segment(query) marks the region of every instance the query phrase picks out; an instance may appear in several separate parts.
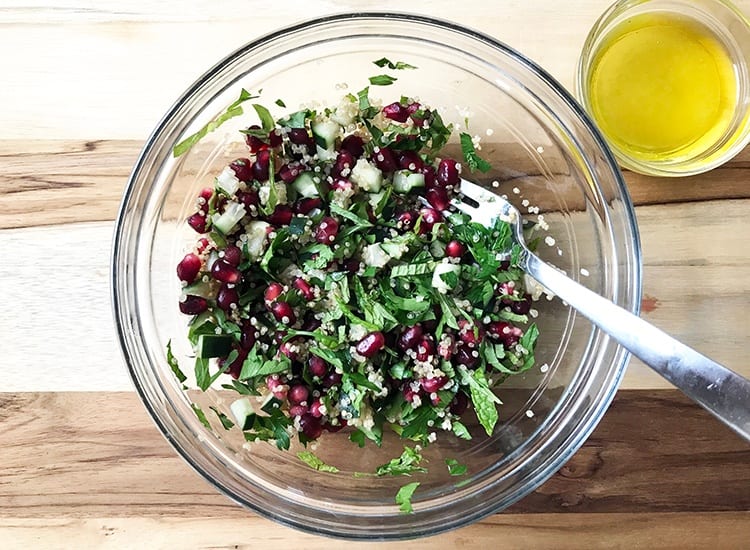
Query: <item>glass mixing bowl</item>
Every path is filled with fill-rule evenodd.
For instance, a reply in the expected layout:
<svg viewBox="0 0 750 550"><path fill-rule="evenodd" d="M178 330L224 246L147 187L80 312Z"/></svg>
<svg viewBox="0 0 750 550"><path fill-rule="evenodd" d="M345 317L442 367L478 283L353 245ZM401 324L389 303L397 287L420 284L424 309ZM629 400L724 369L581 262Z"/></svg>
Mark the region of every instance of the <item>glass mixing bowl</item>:
<svg viewBox="0 0 750 550"><path fill-rule="evenodd" d="M343 94L365 87L368 77L383 72L371 63L382 56L416 65L420 69L399 71L392 87L371 87L371 94L389 102L407 94L440 109L446 121L463 124L467 111L471 111L470 132L482 136L482 154L496 167L479 180L511 198L526 214L528 206L539 208L553 237L540 244L540 255L592 289L637 314L641 292L640 248L633 208L616 163L598 131L570 95L543 70L517 52L482 33L418 15L382 14L337 15L295 25L251 42L214 66L181 96L150 136L132 173L119 214L113 248L113 304L121 345L137 390L161 431L183 458L221 492L264 516L311 533L355 539L393 539L425 536L465 525L509 506L548 479L581 446L611 402L629 355L559 300L538 301L540 337L537 350L538 366L501 387L501 421L491 438L477 436L469 442L446 436L424 449L430 472L407 478L354 477L353 472L369 471L399 455L404 443L387 435L381 449L369 444L364 450L349 442L345 431L321 437L315 453L342 470L336 474L314 471L294 456L265 443L246 447L241 433L223 430L211 413L212 430L204 427L191 409L191 401L226 412L231 397L220 391L184 392L167 365L165 347L170 339L177 359L187 366L191 352L186 336L186 317L177 310L180 287L174 267L196 237L185 222L200 188L210 184L226 163L247 152L238 130L251 123L251 111L226 123L176 160L171 147L224 111L243 89L262 92L262 101L278 117L285 111L273 104L280 97L292 111L312 101L335 105ZM422 483L413 498L414 513L402 514L393 499L399 487L412 480ZM468 475L451 478L442 460L451 456L468 467Z"/></svg>

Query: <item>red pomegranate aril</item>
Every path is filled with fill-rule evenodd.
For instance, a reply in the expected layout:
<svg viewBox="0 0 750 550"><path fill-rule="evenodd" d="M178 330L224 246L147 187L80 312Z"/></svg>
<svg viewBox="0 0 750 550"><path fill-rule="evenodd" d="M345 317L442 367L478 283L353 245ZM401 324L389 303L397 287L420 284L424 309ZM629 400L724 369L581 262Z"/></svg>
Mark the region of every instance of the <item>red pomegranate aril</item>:
<svg viewBox="0 0 750 550"><path fill-rule="evenodd" d="M192 283L196 278L202 266L202 262L198 256L192 253L190 253L185 255L183 259L178 264L176 269L178 278L187 283Z"/></svg>
<svg viewBox="0 0 750 550"><path fill-rule="evenodd" d="M402 392L405 400L410 403L414 402L415 397L419 396L420 392L419 390L416 391L412 388L410 383L408 383L403 387Z"/></svg>
<svg viewBox="0 0 750 550"><path fill-rule="evenodd" d="M397 101L382 108L382 112L385 117L402 123L406 121L409 117L409 113L407 109Z"/></svg>
<svg viewBox="0 0 750 550"><path fill-rule="evenodd" d="M340 431L348 425L347 420L338 417L338 424L334 425L330 423L326 423L324 426L325 430L331 433L335 433Z"/></svg>
<svg viewBox="0 0 750 550"><path fill-rule="evenodd" d="M505 305L510 305L513 300L509 299L508 296L513 295L515 288L515 283L512 281L507 281L497 284L495 288L495 293L501 297L501 302Z"/></svg>
<svg viewBox="0 0 750 550"><path fill-rule="evenodd" d="M258 153L252 167L254 178L259 181L263 182L268 180L270 163L270 151L266 150L260 150Z"/></svg>
<svg viewBox="0 0 750 550"><path fill-rule="evenodd" d="M315 377L321 378L325 377L328 372L328 367L326 362L321 358L317 356L312 355L308 361L308 370L311 375Z"/></svg>
<svg viewBox="0 0 750 550"><path fill-rule="evenodd" d="M256 342L256 328L252 326L248 323L243 325L242 330L240 337L240 344L241 348L248 350L252 349Z"/></svg>
<svg viewBox="0 0 750 550"><path fill-rule="evenodd" d="M266 378L266 386L276 398L282 400L286 399L287 392L288 390L288 386L282 382L278 375L271 375Z"/></svg>
<svg viewBox="0 0 750 550"><path fill-rule="evenodd" d="M315 145L313 141L307 130L303 128L293 128L288 131L287 136L290 142L296 145L306 145L310 146Z"/></svg>
<svg viewBox="0 0 750 550"><path fill-rule="evenodd" d="M422 338L417 345L416 350L417 351L416 356L416 360L423 362L430 360L435 354L435 344L434 340L431 336L427 335L422 337Z"/></svg>
<svg viewBox="0 0 750 550"><path fill-rule="evenodd" d="M209 243L208 239L204 238L200 238L197 242L196 247L197 253L201 253L205 251L209 245Z"/></svg>
<svg viewBox="0 0 750 550"><path fill-rule="evenodd" d="M450 199L447 192L444 188L434 187L426 191L426 199L434 208L440 211L446 210L450 204Z"/></svg>
<svg viewBox="0 0 750 550"><path fill-rule="evenodd" d="M356 159L362 156L364 152L364 143L361 137L352 134L343 139L341 143L341 149L347 151Z"/></svg>
<svg viewBox="0 0 750 550"><path fill-rule="evenodd" d="M245 140L251 153L256 153L259 151L268 147L268 144L264 142L261 138L254 135L249 134L245 134ZM247 130L261 131L260 125L252 125L247 128Z"/></svg>
<svg viewBox="0 0 750 550"><path fill-rule="evenodd" d="M392 150L387 147L379 148L371 154L371 159L382 172L393 172L398 168L398 164Z"/></svg>
<svg viewBox="0 0 750 550"><path fill-rule="evenodd" d="M437 349L437 353L441 358L446 360L450 360L453 354L455 346L455 338L451 335L445 335L438 344Z"/></svg>
<svg viewBox="0 0 750 550"><path fill-rule="evenodd" d="M246 190L239 190L236 192L236 196L239 202L245 206L247 211L250 211L250 206L257 206L259 203L259 198L258 193L254 188L250 188Z"/></svg>
<svg viewBox="0 0 750 550"><path fill-rule="evenodd" d="M406 110L408 114L416 124L420 124L426 119L429 112L427 111L417 112L422 110L422 105L416 102L407 105Z"/></svg>
<svg viewBox="0 0 750 550"><path fill-rule="evenodd" d="M461 415L467 410L469 402L468 397L465 393L459 391L454 397L450 405L450 412L457 416Z"/></svg>
<svg viewBox="0 0 750 550"><path fill-rule="evenodd" d="M282 143L282 137L278 131L278 130L274 129L269 133L268 140L270 146L274 148L279 147Z"/></svg>
<svg viewBox="0 0 750 550"><path fill-rule="evenodd" d="M233 266L237 267L241 262L242 256L242 252L240 248L234 245L228 245L224 250L223 260Z"/></svg>
<svg viewBox="0 0 750 550"><path fill-rule="evenodd" d="M382 332L378 331L371 332L361 339L356 345L356 352L360 355L367 358L372 357L385 346L385 338Z"/></svg>
<svg viewBox="0 0 750 550"><path fill-rule="evenodd" d="M421 325L417 324L406 328L399 337L396 345L403 351L416 347L423 337L423 331Z"/></svg>
<svg viewBox="0 0 750 550"><path fill-rule="evenodd" d="M309 282L301 278L296 278L293 283L293 285L300 293L306 300L310 301L314 299L315 295L312 287Z"/></svg>
<svg viewBox="0 0 750 550"><path fill-rule="evenodd" d="M517 344L523 334L522 330L505 321L498 321L489 324L487 327L487 331L490 336L503 344L504 348L509 349Z"/></svg>
<svg viewBox="0 0 750 550"><path fill-rule="evenodd" d="M301 404L307 402L309 398L310 394L309 389L305 386L301 384L297 384L290 387L287 396L288 401L292 404Z"/></svg>
<svg viewBox="0 0 750 550"><path fill-rule="evenodd" d="M299 422L299 425L303 434L309 439L313 440L318 438L322 433L322 427L320 419L308 413L301 415Z"/></svg>
<svg viewBox="0 0 750 550"><path fill-rule="evenodd" d="M226 367L226 362L226 358L220 359L217 365L221 368L227 367L225 373L226 372L236 379L240 376L242 368L244 361L247 357L249 351L240 349L236 358Z"/></svg>
<svg viewBox="0 0 750 550"><path fill-rule="evenodd" d="M516 314L525 315L529 313L531 309L532 300L530 294L525 294L523 298L517 301L513 301L510 305L511 311Z"/></svg>
<svg viewBox="0 0 750 550"><path fill-rule="evenodd" d="M239 180L247 183L248 182L252 181L253 177L252 167L252 163L249 159L245 158L238 158L231 162L229 166L233 171L235 175Z"/></svg>
<svg viewBox="0 0 750 550"><path fill-rule="evenodd" d="M310 316L308 311L308 315L301 326L301 330L311 332L318 329L322 325L321 321L317 319L313 316Z"/></svg>
<svg viewBox="0 0 750 550"><path fill-rule="evenodd" d="M284 291L284 289L282 285L276 282L271 282L268 286L264 292L264 299L267 304L275 301Z"/></svg>
<svg viewBox="0 0 750 550"><path fill-rule="evenodd" d="M314 237L317 242L324 244L331 244L335 239L338 233L339 226L338 221L334 218L329 216L323 218L317 228L315 228Z"/></svg>
<svg viewBox="0 0 750 550"><path fill-rule="evenodd" d="M228 313L232 309L232 305L238 305L239 301L239 294L236 288L230 288L223 284L216 297L217 306Z"/></svg>
<svg viewBox="0 0 750 550"><path fill-rule="evenodd" d="M353 185L351 181L345 178L335 178L331 186L334 191L349 191L353 189Z"/></svg>
<svg viewBox="0 0 750 550"><path fill-rule="evenodd" d="M330 388L334 386L338 386L342 380L342 375L335 371L331 371L322 379L321 384L324 388Z"/></svg>
<svg viewBox="0 0 750 550"><path fill-rule="evenodd" d="M199 296L189 295L179 303L179 309L183 314L196 315L206 311L208 307L208 301L204 298Z"/></svg>
<svg viewBox="0 0 750 550"><path fill-rule="evenodd" d="M462 319L458 321L459 331L459 337L462 342L471 346L478 346L484 338L485 334L485 330L483 328L471 323L466 319Z"/></svg>
<svg viewBox="0 0 750 550"><path fill-rule="evenodd" d="M293 361L296 361L298 358L298 352L296 346L300 341L299 339L295 339L295 341L282 342L279 347L279 352Z"/></svg>
<svg viewBox="0 0 750 550"><path fill-rule="evenodd" d="M471 348L465 345L461 346L457 346L457 349L453 356L454 361L459 364L471 368L475 367L479 361L479 356L478 352L475 348Z"/></svg>
<svg viewBox="0 0 750 550"><path fill-rule="evenodd" d="M399 214L397 218L397 222L403 230L409 230L413 227L415 222L417 218L417 214L411 211L406 211Z"/></svg>
<svg viewBox="0 0 750 550"><path fill-rule="evenodd" d="M422 218L420 225L419 234L425 234L431 232L434 225L442 221L442 217L440 213L436 210L428 207L423 207L419 213Z"/></svg>
<svg viewBox="0 0 750 550"><path fill-rule="evenodd" d="M296 213L306 215L316 208L321 208L323 203L321 198L317 197L310 197L298 200L295 204L295 208L294 209Z"/></svg>
<svg viewBox="0 0 750 550"><path fill-rule="evenodd" d="M332 169L331 173L332 177L336 178L340 176L347 176L351 171L354 166L355 162L354 156L348 150L340 150Z"/></svg>
<svg viewBox="0 0 750 550"><path fill-rule="evenodd" d="M273 225L280 226L289 225L294 215L292 208L286 204L278 204L275 209L273 213L268 216L267 221Z"/></svg>
<svg viewBox="0 0 750 550"><path fill-rule="evenodd" d="M354 274L358 273L362 264L358 259L352 258L345 262L344 266L347 272Z"/></svg>
<svg viewBox="0 0 750 550"><path fill-rule="evenodd" d="M454 258L459 258L463 256L466 250L465 246L460 242L455 240L451 240L446 246L446 256Z"/></svg>
<svg viewBox="0 0 750 550"><path fill-rule="evenodd" d="M460 180L460 177L456 160L448 158L440 161L436 174L436 181L442 186L450 185L454 186L458 184Z"/></svg>
<svg viewBox="0 0 750 550"><path fill-rule="evenodd" d="M278 174L281 179L287 184L291 183L296 180L299 175L302 171L301 164L294 162L292 163L284 164L279 170Z"/></svg>
<svg viewBox="0 0 750 550"><path fill-rule="evenodd" d="M310 404L309 408L309 412L313 417L317 418L321 418L323 415L323 404L319 398L315 398Z"/></svg>
<svg viewBox="0 0 750 550"><path fill-rule="evenodd" d="M307 406L303 405L296 404L289 407L289 413L290 417L300 417L309 412L309 408Z"/></svg>
<svg viewBox="0 0 750 550"><path fill-rule="evenodd" d="M188 225L192 228L198 233L203 234L207 232L207 222L206 217L203 213L196 212L190 216L187 220Z"/></svg>
<svg viewBox="0 0 750 550"><path fill-rule="evenodd" d="M446 385L448 381L448 377L440 376L442 377L428 378L424 378L420 379L420 383L425 392L430 393L436 392Z"/></svg>
<svg viewBox="0 0 750 550"><path fill-rule="evenodd" d="M286 325L293 325L296 321L296 317L291 306L288 302L278 301L271 306L271 311L277 321Z"/></svg>
<svg viewBox="0 0 750 550"><path fill-rule="evenodd" d="M404 151L400 153L399 160L399 166L401 169L405 169L409 170L413 172L421 172L424 166L423 162L419 155L414 151Z"/></svg>
<svg viewBox="0 0 750 550"><path fill-rule="evenodd" d="M241 280L241 273L238 269L222 259L218 259L213 264L211 268L211 276L218 281L225 283L236 284Z"/></svg>
<svg viewBox="0 0 750 550"><path fill-rule="evenodd" d="M435 170L432 166L426 165L419 171L423 174L425 182L425 188L428 190L435 186L435 177L436 175Z"/></svg>

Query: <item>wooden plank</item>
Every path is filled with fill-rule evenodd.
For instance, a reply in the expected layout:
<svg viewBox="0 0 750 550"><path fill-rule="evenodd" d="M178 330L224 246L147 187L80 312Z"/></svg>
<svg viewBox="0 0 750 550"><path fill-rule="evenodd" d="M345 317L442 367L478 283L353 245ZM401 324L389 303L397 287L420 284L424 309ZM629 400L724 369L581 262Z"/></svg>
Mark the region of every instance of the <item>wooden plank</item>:
<svg viewBox="0 0 750 550"><path fill-rule="evenodd" d="M710 548L737 549L746 547L750 512L724 513L571 514L495 515L474 525L425 539L401 542L344 542L298 532L255 516L241 518L181 517L171 516L140 518L104 517L76 518L0 518L0 534L6 550L25 550L29 548L100 548L111 549L154 548L162 549L185 548L216 548L249 549L275 547L320 550L343 547L353 550L390 549L435 550L509 548L532 548L536 550L625 549L637 548L690 550Z"/></svg>
<svg viewBox="0 0 750 550"><path fill-rule="evenodd" d="M134 393L0 393L0 462L3 466L3 477L0 483L0 517L19 519L79 519L103 517L247 518L247 512L216 492L178 457L156 430ZM588 442L563 468L535 492L509 509L512 514L559 513L571 517L581 513L632 513L749 511L750 507L750 447L697 406L671 391L622 391Z"/></svg>

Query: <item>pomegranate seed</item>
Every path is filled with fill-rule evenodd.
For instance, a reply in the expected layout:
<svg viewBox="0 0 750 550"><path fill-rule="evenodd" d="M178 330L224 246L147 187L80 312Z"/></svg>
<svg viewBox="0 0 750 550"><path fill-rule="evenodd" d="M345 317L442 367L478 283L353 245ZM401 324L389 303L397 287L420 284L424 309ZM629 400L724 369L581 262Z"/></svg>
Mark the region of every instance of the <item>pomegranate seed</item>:
<svg viewBox="0 0 750 550"><path fill-rule="evenodd" d="M447 192L444 188L434 187L426 191L426 197L428 202L436 209L440 211L447 209L450 204L450 199Z"/></svg>
<svg viewBox="0 0 750 550"><path fill-rule="evenodd" d="M362 138L356 135L352 134L343 139L341 145L341 149L348 151L353 157L353 158L357 159L363 155L364 151L364 144Z"/></svg>
<svg viewBox="0 0 750 550"><path fill-rule="evenodd" d="M324 428L331 433L335 433L338 432L348 425L346 420L339 417L338 418L339 423L336 425L329 423L325 424Z"/></svg>
<svg viewBox="0 0 750 550"><path fill-rule="evenodd" d="M207 232L207 224L206 215L196 212L190 216L187 220L188 225L192 228L198 233L203 234Z"/></svg>
<svg viewBox="0 0 750 550"><path fill-rule="evenodd" d="M417 214L411 211L405 211L398 215L397 219L397 223L405 230L410 230L413 226L417 218Z"/></svg>
<svg viewBox="0 0 750 550"><path fill-rule="evenodd" d="M515 283L512 281L507 281L498 284L495 288L495 293L501 297L501 302L505 305L509 305L514 301L507 297L514 294L515 288Z"/></svg>
<svg viewBox="0 0 750 550"><path fill-rule="evenodd" d="M458 170L458 166L456 160L448 158L449 159L444 159L439 163L436 175L437 182L442 186L447 186L449 185L454 186L458 184L460 180L460 176Z"/></svg>
<svg viewBox="0 0 750 550"><path fill-rule="evenodd" d="M302 166L298 163L294 162L292 163L284 164L279 170L278 174L280 178L287 184L291 183L296 180L299 175L302 171Z"/></svg>
<svg viewBox="0 0 750 550"><path fill-rule="evenodd" d="M459 258L463 256L466 250L464 245L458 241L452 239L446 246L446 256L454 258Z"/></svg>
<svg viewBox="0 0 750 550"><path fill-rule="evenodd" d="M224 254L223 259L228 263L233 266L237 267L241 263L242 253L241 249L234 245L228 245L224 250Z"/></svg>
<svg viewBox="0 0 750 550"><path fill-rule="evenodd" d="M268 286L264 292L264 299L267 304L275 301L284 291L284 289L282 285L276 282L271 282Z"/></svg>
<svg viewBox="0 0 750 550"><path fill-rule="evenodd" d="M298 200L295 204L295 212L300 214L307 215L313 210L317 208L321 208L323 203L321 198L315 197L311 197L309 198L305 198Z"/></svg>
<svg viewBox="0 0 750 550"><path fill-rule="evenodd" d="M440 376L442 377L430 378L424 378L420 379L421 385L425 392L430 393L436 392L444 386L448 381L448 377Z"/></svg>
<svg viewBox="0 0 750 550"><path fill-rule="evenodd" d="M417 324L413 326L406 328L400 336L397 342L398 347L403 351L415 348L423 336L423 331L421 325Z"/></svg>
<svg viewBox="0 0 750 550"><path fill-rule="evenodd" d="M196 315L206 311L208 307L208 303L206 299L200 296L188 295L185 300L179 303L179 309L183 314Z"/></svg>
<svg viewBox="0 0 750 550"><path fill-rule="evenodd" d="M274 210L274 212L267 217L267 221L272 224L278 226L289 225L294 215L292 208L286 204L278 204Z"/></svg>
<svg viewBox="0 0 750 550"><path fill-rule="evenodd" d="M282 400L286 399L288 388L280 379L277 375L271 375L266 378L266 385L273 395L278 399Z"/></svg>
<svg viewBox="0 0 750 550"><path fill-rule="evenodd" d="M424 362L430 360L435 354L435 346L434 339L429 335L425 335L419 342L416 349L417 350L416 359L419 361Z"/></svg>
<svg viewBox="0 0 750 550"><path fill-rule="evenodd" d="M529 313L531 309L531 305L532 303L530 294L524 294L523 299L518 301L514 301L510 306L512 312L521 315L525 315Z"/></svg>
<svg viewBox="0 0 750 550"><path fill-rule="evenodd" d="M442 221L442 217L440 213L436 210L428 207L424 207L418 212L422 218L420 225L419 234L425 234L431 232L434 225Z"/></svg>
<svg viewBox="0 0 750 550"><path fill-rule="evenodd" d="M453 354L455 344L455 340L453 336L449 335L443 337L438 345L437 353L441 358L446 360L450 360Z"/></svg>
<svg viewBox="0 0 750 550"><path fill-rule="evenodd" d="M239 180L247 183L248 182L252 181L253 177L252 167L252 163L249 159L245 158L238 158L230 163L229 167L234 171L235 175Z"/></svg>
<svg viewBox="0 0 750 550"><path fill-rule="evenodd" d="M312 402L309 407L309 411L311 415L317 418L321 418L323 416L322 407L323 409L323 404L319 398L315 398Z"/></svg>
<svg viewBox="0 0 750 550"><path fill-rule="evenodd" d="M270 152L267 150L260 150L256 156L256 160L253 164L252 168L255 179L262 182L268 180L270 163Z"/></svg>
<svg viewBox="0 0 750 550"><path fill-rule="evenodd" d="M356 345L356 350L359 355L369 358L373 356L385 346L385 338L382 332L376 331L368 334L359 341Z"/></svg>
<svg viewBox="0 0 750 550"><path fill-rule="evenodd" d="M235 287L230 288L223 284L217 295L216 301L219 308L227 312L228 312L232 309L232 305L238 305L239 301L239 294Z"/></svg>
<svg viewBox="0 0 750 550"><path fill-rule="evenodd" d="M250 350L255 345L256 341L256 337L255 335L257 331L255 327L252 326L248 323L244 323L242 329L240 340L240 346L244 349Z"/></svg>
<svg viewBox="0 0 750 550"><path fill-rule="evenodd" d="M398 164L392 150L387 147L382 147L377 152L373 152L371 159L381 171L385 172L393 172L398 168Z"/></svg>
<svg viewBox="0 0 750 550"><path fill-rule="evenodd" d="M405 400L410 403L414 401L414 398L420 394L420 390L416 391L412 388L410 383L408 383L403 387L402 391Z"/></svg>
<svg viewBox="0 0 750 550"><path fill-rule="evenodd" d="M509 349L517 344L523 334L522 330L505 321L498 321L490 324L487 327L487 331L490 337L502 343L505 349Z"/></svg>
<svg viewBox="0 0 750 550"><path fill-rule="evenodd" d="M344 178L336 178L331 186L334 191L349 191L353 189L353 184L348 179Z"/></svg>
<svg viewBox="0 0 750 550"><path fill-rule="evenodd" d="M279 147L282 143L282 138L279 132L275 129L269 133L268 139L270 146L274 148Z"/></svg>
<svg viewBox="0 0 750 550"><path fill-rule="evenodd" d="M424 166L423 162L419 155L414 151L405 151L401 152L398 159L400 168L410 170L414 172L421 172Z"/></svg>
<svg viewBox="0 0 750 550"><path fill-rule="evenodd" d="M295 348L295 343L290 341L288 342L284 342L280 344L279 348L279 352L293 361L296 361L298 358L298 354ZM294 339L299 343L300 339Z"/></svg>
<svg viewBox="0 0 750 550"><path fill-rule="evenodd" d="M199 199L202 199L206 204L213 196L214 192L213 188L209 187L205 187L207 188L203 188L199 194Z"/></svg>
<svg viewBox="0 0 750 550"><path fill-rule="evenodd" d="M465 366L469 368L473 368L478 364L479 360L479 355L477 349L472 349L466 346L458 346L453 358L457 363Z"/></svg>
<svg viewBox="0 0 750 550"><path fill-rule="evenodd" d="M346 261L344 265L345 269L351 274L355 274L359 272L362 263L358 260L353 258Z"/></svg>
<svg viewBox="0 0 750 550"><path fill-rule="evenodd" d="M273 338L274 342L278 344L279 345L281 345L288 334L289 333L285 330L279 330L274 333Z"/></svg>
<svg viewBox="0 0 750 550"><path fill-rule="evenodd" d="M306 129L302 128L291 128L287 134L287 137L291 143L298 145L314 146L314 142Z"/></svg>
<svg viewBox="0 0 750 550"><path fill-rule="evenodd" d="M205 251L208 247L209 243L208 239L204 238L200 238L197 243L196 248L197 252L201 253Z"/></svg>
<svg viewBox="0 0 750 550"><path fill-rule="evenodd" d="M308 316L304 321L301 327L301 330L310 332L315 330L321 326L321 321L317 319L313 316Z"/></svg>
<svg viewBox="0 0 750 550"><path fill-rule="evenodd" d="M471 323L466 319L462 319L458 321L459 331L459 337L461 341L470 346L478 346L484 338L485 332L483 328Z"/></svg>
<svg viewBox="0 0 750 550"><path fill-rule="evenodd" d="M406 121L409 117L409 113L407 109L397 101L382 108L382 112L385 117L402 123Z"/></svg>
<svg viewBox="0 0 750 550"><path fill-rule="evenodd" d="M289 415L292 417L300 417L308 413L309 409L307 406L298 404L296 405L292 405L289 409Z"/></svg>
<svg viewBox="0 0 750 550"><path fill-rule="evenodd" d="M322 427L320 419L308 413L301 415L299 423L302 433L309 439L317 439L322 433Z"/></svg>
<svg viewBox="0 0 750 550"><path fill-rule="evenodd" d="M301 384L297 384L290 387L287 396L288 401L292 404L301 404L308 401L310 393L307 387Z"/></svg>
<svg viewBox="0 0 750 550"><path fill-rule="evenodd" d="M193 253L189 253L179 262L176 269L178 278L187 283L192 283L195 279L200 271L202 263L199 257Z"/></svg>
<svg viewBox="0 0 750 550"><path fill-rule="evenodd" d="M340 150L332 169L331 174L335 179L346 172L346 176L354 166L355 162L354 156L348 150Z"/></svg>
<svg viewBox="0 0 750 550"><path fill-rule="evenodd" d="M219 259L214 262L211 268L211 276L218 281L225 283L235 284L239 282L241 278L241 274L239 270L222 259Z"/></svg>
<svg viewBox="0 0 750 550"><path fill-rule="evenodd" d="M329 216L323 218L318 226L314 231L314 237L317 242L324 244L330 244L334 241L336 236L338 233L339 226L338 221L334 218Z"/></svg>
<svg viewBox="0 0 750 550"><path fill-rule="evenodd" d="M326 375L328 371L328 367L326 362L321 358L312 354L308 361L308 369L311 375L315 377L322 378Z"/></svg>
<svg viewBox="0 0 750 550"><path fill-rule="evenodd" d="M257 206L259 203L259 198L258 193L254 188L250 188L244 191L237 191L236 196L240 203L241 203L245 206L247 211L250 211L250 206Z"/></svg>
<svg viewBox="0 0 750 550"><path fill-rule="evenodd" d="M425 166L421 169L421 173L424 175L425 183L425 188L428 190L435 186L435 179L436 175L435 170L432 166Z"/></svg>
<svg viewBox="0 0 750 550"><path fill-rule="evenodd" d="M420 111L422 108L421 104L414 102L407 105L406 110L408 114L412 119L415 123L420 124L424 121L426 113L420 113L420 115L416 115L417 111Z"/></svg>
<svg viewBox="0 0 750 550"><path fill-rule="evenodd" d="M249 134L245 134L245 141L249 148L250 152L254 154L263 149L267 148L268 146L263 140L256 136ZM247 128L249 130L261 130L260 126L256 125L252 125Z"/></svg>
<svg viewBox="0 0 750 550"><path fill-rule="evenodd" d="M307 301L312 301L315 297L312 287L308 282L301 278L296 278L293 285Z"/></svg>
<svg viewBox="0 0 750 550"><path fill-rule="evenodd" d="M465 412L468 407L469 400L466 394L460 391L454 396L454 397L450 405L450 412L455 415L460 416Z"/></svg>
<svg viewBox="0 0 750 550"><path fill-rule="evenodd" d="M245 359L247 358L248 352L247 350L238 350L238 355L227 368L226 372L236 379L240 376L243 364ZM220 368L224 368L226 364L226 358L219 360L218 364Z"/></svg>
<svg viewBox="0 0 750 550"><path fill-rule="evenodd" d="M330 388L336 386L340 384L343 376L335 371L331 371L322 379L321 383L324 388Z"/></svg>
<svg viewBox="0 0 750 550"><path fill-rule="evenodd" d="M296 317L290 304L282 301L277 301L271 306L271 311L277 321L286 325L293 325L296 321Z"/></svg>

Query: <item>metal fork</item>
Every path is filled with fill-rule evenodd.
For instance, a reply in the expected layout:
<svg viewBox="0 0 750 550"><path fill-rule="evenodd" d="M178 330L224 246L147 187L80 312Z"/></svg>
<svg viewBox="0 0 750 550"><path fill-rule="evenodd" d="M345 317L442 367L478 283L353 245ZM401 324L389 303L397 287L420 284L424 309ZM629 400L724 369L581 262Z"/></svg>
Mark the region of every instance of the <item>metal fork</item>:
<svg viewBox="0 0 750 550"><path fill-rule="evenodd" d="M741 436L750 442L750 381L683 344L652 325L571 279L530 251L524 240L521 215L506 199L462 178L459 192L479 205L476 207L457 197L451 201L452 206L470 216L473 221L489 226L498 218L510 223L514 240L523 249L518 262L521 268L543 286L583 315L634 355Z"/></svg>

